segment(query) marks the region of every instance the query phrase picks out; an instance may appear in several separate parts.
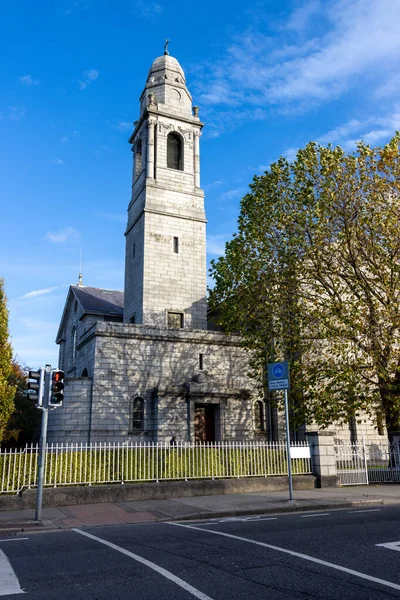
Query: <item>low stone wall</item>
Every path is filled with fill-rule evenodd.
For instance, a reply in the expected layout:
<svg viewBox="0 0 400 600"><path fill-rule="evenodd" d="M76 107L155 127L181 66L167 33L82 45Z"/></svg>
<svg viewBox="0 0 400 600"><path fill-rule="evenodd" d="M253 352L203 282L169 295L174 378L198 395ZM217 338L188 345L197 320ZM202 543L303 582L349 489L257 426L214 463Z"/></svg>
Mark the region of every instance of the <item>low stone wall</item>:
<svg viewBox="0 0 400 600"><path fill-rule="evenodd" d="M288 477L270 477L265 478L230 479L182 481L136 484L120 484L101 486L87 486L44 488L43 493L43 507L50 507L98 503L122 502L126 501L160 499L209 495L236 494L243 493L288 490ZM35 508L36 494L36 489L32 489L15 496L8 495L0 496L0 511L30 509ZM301 475L293 477L293 486L295 490L315 489L316 485L316 478L311 475Z"/></svg>

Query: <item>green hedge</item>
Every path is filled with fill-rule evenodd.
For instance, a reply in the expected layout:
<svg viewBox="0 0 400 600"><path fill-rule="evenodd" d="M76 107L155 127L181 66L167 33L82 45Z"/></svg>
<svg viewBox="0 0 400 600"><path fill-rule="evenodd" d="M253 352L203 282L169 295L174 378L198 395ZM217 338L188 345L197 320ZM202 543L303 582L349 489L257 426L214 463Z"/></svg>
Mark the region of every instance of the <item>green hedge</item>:
<svg viewBox="0 0 400 600"><path fill-rule="evenodd" d="M133 448L110 448L76 451L47 452L45 470L45 486L56 486L70 484L96 484L118 482L189 479L267 476L287 474L286 453L283 449L254 448L188 447L163 448L148 446ZM7 492L18 491L23 488L34 486L36 482L37 460L37 453L4 455L0 456L0 490ZM300 459L292 459L292 470L294 474L302 472L304 462Z"/></svg>

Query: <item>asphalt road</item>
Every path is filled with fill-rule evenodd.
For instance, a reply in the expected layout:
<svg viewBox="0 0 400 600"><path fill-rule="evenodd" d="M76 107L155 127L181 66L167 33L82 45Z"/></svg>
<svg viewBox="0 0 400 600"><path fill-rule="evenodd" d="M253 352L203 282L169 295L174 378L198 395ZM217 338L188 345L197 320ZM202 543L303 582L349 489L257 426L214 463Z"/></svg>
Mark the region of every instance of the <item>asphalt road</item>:
<svg viewBox="0 0 400 600"><path fill-rule="evenodd" d="M85 529L53 533L21 535L10 539L0 539L0 597L8 599L25 592L34 600L120 600L124 599L161 600L246 600L262 598L270 600L309 599L338 600L370 600L400 597L400 507L382 507L365 509L226 519L199 522L157 523Z"/></svg>

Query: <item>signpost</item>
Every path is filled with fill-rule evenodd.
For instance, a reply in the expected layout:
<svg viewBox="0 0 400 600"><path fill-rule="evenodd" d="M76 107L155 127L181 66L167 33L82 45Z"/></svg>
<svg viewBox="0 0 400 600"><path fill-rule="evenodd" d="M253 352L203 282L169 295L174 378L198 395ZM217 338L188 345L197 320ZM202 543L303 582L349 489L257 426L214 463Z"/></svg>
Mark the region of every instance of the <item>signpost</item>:
<svg viewBox="0 0 400 600"><path fill-rule="evenodd" d="M293 490L292 477L291 460L290 437L289 421L288 402L288 398L287 391L290 387L289 374L289 366L287 361L272 363L268 363L268 387L269 391L284 390L285 417L286 431L287 455L288 474L289 484L289 496L290 500L293 500Z"/></svg>

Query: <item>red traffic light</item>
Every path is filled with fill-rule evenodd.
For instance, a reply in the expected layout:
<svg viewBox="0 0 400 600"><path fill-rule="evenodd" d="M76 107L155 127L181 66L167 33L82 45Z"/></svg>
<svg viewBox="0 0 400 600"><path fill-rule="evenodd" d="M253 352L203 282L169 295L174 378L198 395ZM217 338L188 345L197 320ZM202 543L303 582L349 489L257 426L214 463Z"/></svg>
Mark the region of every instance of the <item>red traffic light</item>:
<svg viewBox="0 0 400 600"><path fill-rule="evenodd" d="M61 370L54 370L52 373L52 380L50 400L49 406L59 406L62 404L64 393L63 394L64 385L63 380L66 374Z"/></svg>
<svg viewBox="0 0 400 600"><path fill-rule="evenodd" d="M59 370L55 371L54 371L52 375L52 381L55 382L59 382L63 380L65 376L65 374L63 371Z"/></svg>

